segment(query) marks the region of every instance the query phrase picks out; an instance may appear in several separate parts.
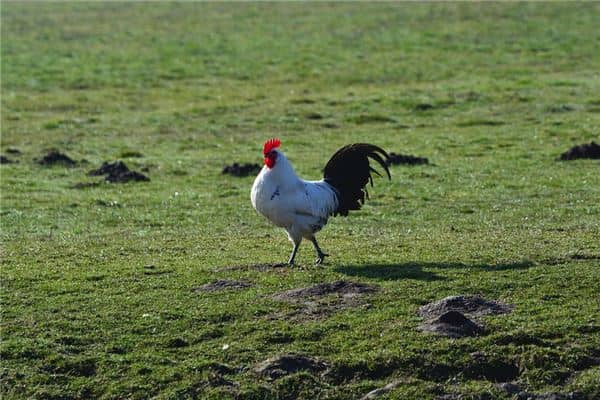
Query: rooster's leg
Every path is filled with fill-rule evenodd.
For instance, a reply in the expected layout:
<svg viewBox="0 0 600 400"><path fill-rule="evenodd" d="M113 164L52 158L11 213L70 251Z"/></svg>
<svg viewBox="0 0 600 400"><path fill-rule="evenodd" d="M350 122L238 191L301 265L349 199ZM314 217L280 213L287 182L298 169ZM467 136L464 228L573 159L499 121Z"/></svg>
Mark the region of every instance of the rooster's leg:
<svg viewBox="0 0 600 400"><path fill-rule="evenodd" d="M318 265L323 263L324 260L326 256L329 256L329 254L324 253L319 246L317 242L316 237L313 236L311 240L314 246L318 256L315 263Z"/></svg>
<svg viewBox="0 0 600 400"><path fill-rule="evenodd" d="M294 242L294 246L288 262L289 265L294 265L294 260L298 249L300 244L300 241L296 242Z"/></svg>

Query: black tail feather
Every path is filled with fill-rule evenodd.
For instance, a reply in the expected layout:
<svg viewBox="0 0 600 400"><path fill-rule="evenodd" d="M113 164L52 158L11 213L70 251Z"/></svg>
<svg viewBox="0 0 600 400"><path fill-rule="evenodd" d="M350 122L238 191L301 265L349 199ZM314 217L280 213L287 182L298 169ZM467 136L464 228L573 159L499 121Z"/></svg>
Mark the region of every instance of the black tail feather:
<svg viewBox="0 0 600 400"><path fill-rule="evenodd" d="M341 215L346 216L350 210L359 210L369 196L365 186L369 183L373 186L372 172L381 177L383 176L369 164L369 158L380 164L384 169L389 179L392 179L386 161L389 157L387 153L379 147L374 145L363 143L357 143L342 147L336 152L328 162L324 171L324 180L336 189L338 195L339 205L335 215Z"/></svg>
<svg viewBox="0 0 600 400"><path fill-rule="evenodd" d="M369 165L369 170L374 173L380 177L383 177L379 172L370 166ZM370 178L371 186L373 186L373 181L371 176Z"/></svg>

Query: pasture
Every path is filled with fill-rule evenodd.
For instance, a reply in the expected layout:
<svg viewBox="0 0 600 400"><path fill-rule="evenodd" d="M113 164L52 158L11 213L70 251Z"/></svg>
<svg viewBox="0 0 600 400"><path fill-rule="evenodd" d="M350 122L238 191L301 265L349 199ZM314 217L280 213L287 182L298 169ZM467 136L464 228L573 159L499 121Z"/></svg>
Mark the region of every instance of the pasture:
<svg viewBox="0 0 600 400"><path fill-rule="evenodd" d="M1 305L0 392L3 399L223 399L355 399L393 382L385 396L391 399L506 399L515 397L500 384L513 381L523 392L589 399L600 397L600 165L598 160L556 161L562 151L600 138L600 3L415 4L411 3L57 3L1 2L1 170ZM376 179L366 206L346 218L334 218L318 236L322 248L331 255L324 266L314 266L311 244L302 243L295 267L274 265L286 261L291 248L285 234L254 212L248 196L254 178L221 174L223 167L234 162L262 163L262 143L273 135L282 138L282 148L302 178L319 179L329 157L344 144L369 141L391 152L427 157L429 164L391 166L392 180ZM509 313L479 317L486 332L473 337L449 338L420 331L419 307L450 295L477 295L511 306ZM118 159L151 181L109 183L87 172ZM291 296L289 290L342 281L373 289L364 293ZM305 361L296 371L265 372L265 361L285 354ZM43 165L38 162L51 148L69 156L76 164Z"/></svg>

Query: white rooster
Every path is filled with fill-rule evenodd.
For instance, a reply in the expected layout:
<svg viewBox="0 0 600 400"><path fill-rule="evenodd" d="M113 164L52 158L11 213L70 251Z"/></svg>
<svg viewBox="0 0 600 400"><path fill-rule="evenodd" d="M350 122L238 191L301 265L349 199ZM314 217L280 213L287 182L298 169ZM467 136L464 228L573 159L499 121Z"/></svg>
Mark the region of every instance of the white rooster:
<svg viewBox="0 0 600 400"><path fill-rule="evenodd" d="M289 239L294 245L288 263L292 266L298 249L303 238L311 240L317 253L316 264L321 264L328 254L324 253L318 245L315 234L325 226L329 217L339 215L346 216L350 210L359 210L368 196L366 188L368 182L372 183L371 171L381 176L369 163L369 157L378 162L384 169L389 179L391 178L386 162L388 155L383 149L374 145L362 143L350 144L339 149L331 158L325 166L323 179L318 181L306 181L297 176L292 166L283 153L278 149L281 144L280 140L274 138L266 141L263 148L264 166L255 180L251 192L251 202L255 209L277 226L283 228L287 231Z"/></svg>

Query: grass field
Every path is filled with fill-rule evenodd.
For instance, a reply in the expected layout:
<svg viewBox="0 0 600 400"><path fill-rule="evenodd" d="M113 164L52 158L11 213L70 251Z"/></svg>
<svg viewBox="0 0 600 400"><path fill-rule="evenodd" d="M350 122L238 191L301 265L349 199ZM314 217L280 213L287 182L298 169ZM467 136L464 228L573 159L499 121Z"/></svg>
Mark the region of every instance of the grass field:
<svg viewBox="0 0 600 400"><path fill-rule="evenodd" d="M570 146L600 139L600 3L419 4L293 3L1 3L1 152L16 163L1 164L2 283L0 373L2 399L154 398L353 399L393 381L398 385L386 395L395 399L478 399L511 398L495 384L513 380L529 393L574 393L588 399L600 397L600 165L597 160L555 161ZM260 162L263 141L279 135L284 151L302 177L318 179L329 156L342 145L357 141L377 144L389 151L428 157L430 165L392 167L392 181L376 180L368 205L348 218L333 218L318 238L330 256L325 266L313 267L314 254L308 243L301 246L296 267L254 269L253 265L285 262L292 247L284 234L254 212L248 196L253 179L221 175L222 167L233 162ZM472 338L452 339L419 332L418 307L428 302L457 294L477 294L515 306L511 314L483 317L487 334ZM284 291L339 280L378 285L380 290L345 308L334 296L319 302L311 314L302 303L281 302L272 296ZM272 380L256 374L255 368L267 358L295 353L326 362L325 373L303 371ZM103 162L119 159L150 176L151 182L73 186L101 180L86 173ZM34 162L53 147L80 161L75 167L44 167ZM193 289L220 279L243 280L251 287L203 293Z"/></svg>

